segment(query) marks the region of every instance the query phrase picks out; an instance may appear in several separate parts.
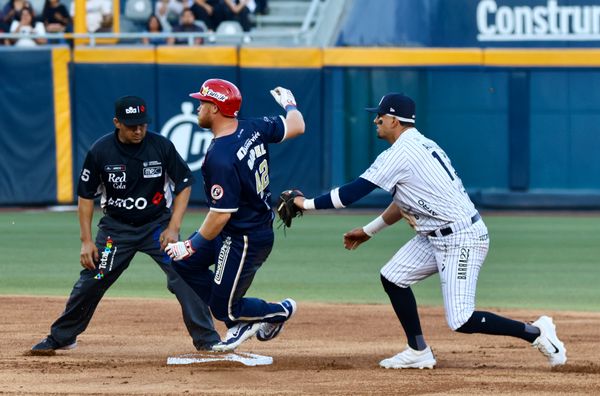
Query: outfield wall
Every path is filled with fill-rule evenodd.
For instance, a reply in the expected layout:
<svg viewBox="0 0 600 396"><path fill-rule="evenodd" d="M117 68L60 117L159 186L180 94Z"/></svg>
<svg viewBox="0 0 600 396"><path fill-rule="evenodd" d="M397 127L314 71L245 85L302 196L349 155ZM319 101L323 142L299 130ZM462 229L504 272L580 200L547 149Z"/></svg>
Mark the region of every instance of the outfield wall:
<svg viewBox="0 0 600 396"><path fill-rule="evenodd" d="M153 121L150 128L172 139L200 181L199 165L212 136L195 125L195 102L188 97L206 78L219 77L236 82L244 95L241 117L282 113L267 91L278 84L292 89L306 118L308 132L297 140L273 146L272 192L296 186L313 195L356 178L387 145L376 138L371 116L363 108L376 104L387 91L403 91L417 102L417 127L447 150L471 195L481 207L542 207L599 208L600 200L600 161L595 157L600 150L600 89L600 50L588 49L551 50L348 48L315 49L305 48L286 49L246 48L105 47L76 49L72 52L65 48L27 50L7 49L0 50L0 85L3 90L0 123L3 145L0 149L0 205L73 203L75 182L86 151L94 140L112 129L113 99L130 93L146 97ZM365 203L384 206L390 197L375 192ZM203 190L197 184L192 197L194 203L204 202Z"/></svg>

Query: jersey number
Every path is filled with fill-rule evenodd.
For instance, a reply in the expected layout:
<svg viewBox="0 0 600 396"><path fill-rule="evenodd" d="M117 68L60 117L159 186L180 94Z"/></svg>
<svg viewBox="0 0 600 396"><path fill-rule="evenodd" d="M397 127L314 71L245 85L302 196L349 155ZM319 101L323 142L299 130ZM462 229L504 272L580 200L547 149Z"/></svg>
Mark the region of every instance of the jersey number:
<svg viewBox="0 0 600 396"><path fill-rule="evenodd" d="M82 171L81 177L81 181L82 180L85 182L89 181L90 173L90 171L89 170L84 168Z"/></svg>
<svg viewBox="0 0 600 396"><path fill-rule="evenodd" d="M260 164L257 171L255 171L255 176L256 188L257 194L263 197L265 190L269 184L268 162L265 158Z"/></svg>
<svg viewBox="0 0 600 396"><path fill-rule="evenodd" d="M452 181L454 181L454 178L450 171L439 155L436 151L432 151L432 155L441 165L447 173Z"/></svg>

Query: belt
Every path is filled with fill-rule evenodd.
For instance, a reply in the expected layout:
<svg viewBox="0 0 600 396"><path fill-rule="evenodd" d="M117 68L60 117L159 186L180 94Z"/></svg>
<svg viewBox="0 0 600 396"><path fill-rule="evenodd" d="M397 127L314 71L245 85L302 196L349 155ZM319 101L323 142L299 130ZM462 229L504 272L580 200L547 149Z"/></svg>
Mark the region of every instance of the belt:
<svg viewBox="0 0 600 396"><path fill-rule="evenodd" d="M475 215L470 218L470 223L465 224L465 222L458 222L451 225L447 227L438 229L430 232L430 233L426 234L431 237L436 237L447 236L453 233L461 230L475 223L481 219L480 213L476 213Z"/></svg>

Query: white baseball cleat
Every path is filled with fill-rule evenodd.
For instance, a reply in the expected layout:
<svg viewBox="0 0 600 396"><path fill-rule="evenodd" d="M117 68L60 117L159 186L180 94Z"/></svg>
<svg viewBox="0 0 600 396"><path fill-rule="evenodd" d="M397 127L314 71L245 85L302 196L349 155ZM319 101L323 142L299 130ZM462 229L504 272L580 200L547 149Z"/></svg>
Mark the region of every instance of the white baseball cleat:
<svg viewBox="0 0 600 396"><path fill-rule="evenodd" d="M261 323L257 322L255 323L239 322L239 323L228 329L225 340L212 346L212 350L216 352L225 352L232 351L235 349L245 341L253 337L260 328Z"/></svg>
<svg viewBox="0 0 600 396"><path fill-rule="evenodd" d="M405 350L390 358L382 360L379 364L382 367L388 369L390 368L395 369L416 368L421 369L426 368L433 369L436 364L436 361L431 349L429 346L425 349L421 351L414 350L407 345Z"/></svg>
<svg viewBox="0 0 600 396"><path fill-rule="evenodd" d="M566 354L566 349L563 342L559 340L556 333L556 329L551 317L545 316L541 316L539 319L532 323L532 325L540 329L540 335L531 345L535 347L543 354L547 357L551 366L565 365L567 359Z"/></svg>

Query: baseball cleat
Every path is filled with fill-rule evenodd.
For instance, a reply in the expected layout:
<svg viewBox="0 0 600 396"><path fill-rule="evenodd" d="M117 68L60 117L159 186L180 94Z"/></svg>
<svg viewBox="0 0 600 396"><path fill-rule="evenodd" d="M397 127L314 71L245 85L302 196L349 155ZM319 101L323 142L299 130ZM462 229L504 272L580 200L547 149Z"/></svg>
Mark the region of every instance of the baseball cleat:
<svg viewBox="0 0 600 396"><path fill-rule="evenodd" d="M56 350L68 350L76 348L77 344L76 341L70 344L64 345L60 345L51 338L47 337L41 341L37 344L32 347L30 351L30 355L41 355L39 356L48 355L46 356L54 355Z"/></svg>
<svg viewBox="0 0 600 396"><path fill-rule="evenodd" d="M262 323L256 335L257 339L260 341L269 341L277 337L283 328L285 323L290 320L297 310L297 304L292 298L287 298L280 303L283 307L287 314L287 316L284 322L276 323Z"/></svg>
<svg viewBox="0 0 600 396"><path fill-rule="evenodd" d="M563 342L559 340L556 333L556 329L551 317L545 316L541 316L539 319L532 323L532 325L540 329L540 336L531 344L547 357L551 366L565 365L567 359L566 354L566 349Z"/></svg>
<svg viewBox="0 0 600 396"><path fill-rule="evenodd" d="M225 340L216 344L211 349L216 352L223 352L232 351L240 345L245 341L249 339L256 334L260 327L261 323L257 322L255 323L241 322L228 329Z"/></svg>
<svg viewBox="0 0 600 396"><path fill-rule="evenodd" d="M433 369L436 364L436 360L429 345L425 350L419 351L410 348L408 344L405 350L390 358L382 360L379 365L384 368L400 369L413 368L423 369L424 368Z"/></svg>

